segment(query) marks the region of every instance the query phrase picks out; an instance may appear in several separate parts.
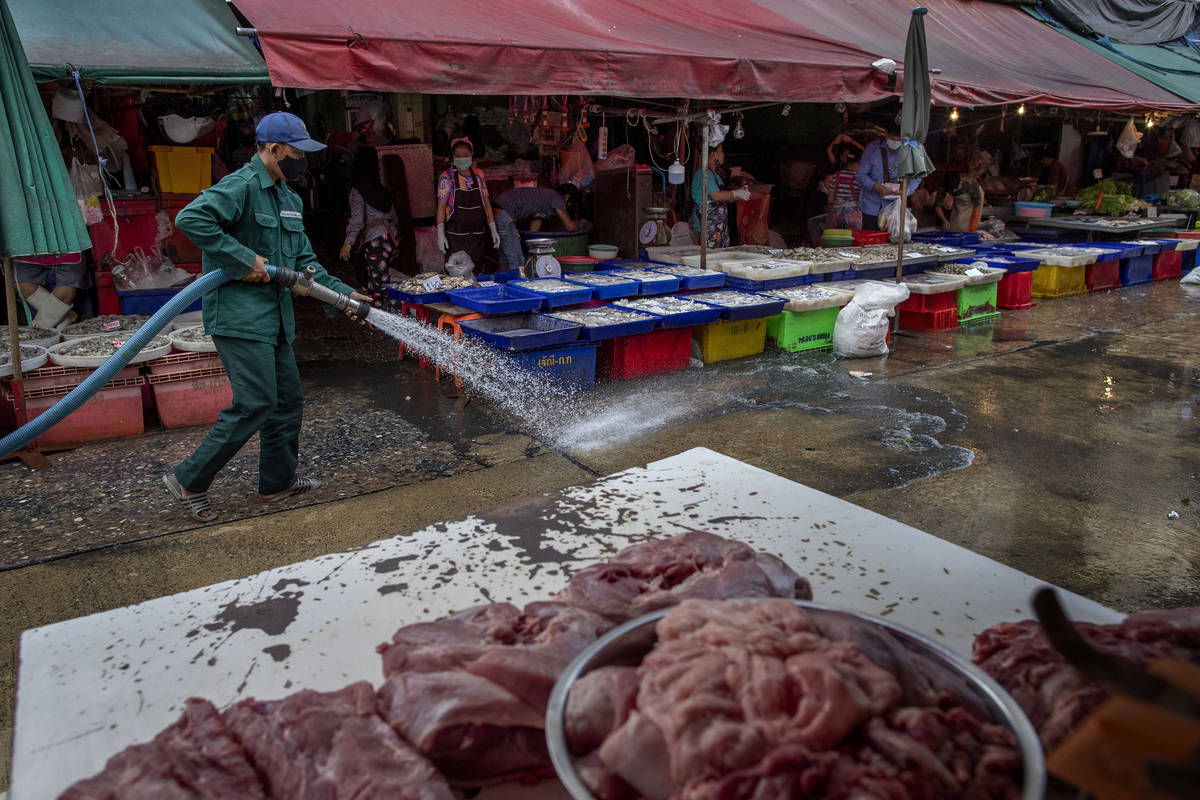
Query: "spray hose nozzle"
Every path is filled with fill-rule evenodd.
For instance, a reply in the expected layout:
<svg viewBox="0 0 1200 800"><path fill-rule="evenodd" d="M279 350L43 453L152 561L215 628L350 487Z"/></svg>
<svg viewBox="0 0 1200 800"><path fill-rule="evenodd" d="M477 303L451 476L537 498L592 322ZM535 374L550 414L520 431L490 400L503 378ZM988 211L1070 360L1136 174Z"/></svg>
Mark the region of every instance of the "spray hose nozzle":
<svg viewBox="0 0 1200 800"><path fill-rule="evenodd" d="M266 270L274 282L291 289L294 294L301 296L307 296L328 304L340 311L345 311L357 317L365 319L371 309L370 304L357 300L317 283L313 279L316 267L310 266L303 272L273 265L266 265Z"/></svg>

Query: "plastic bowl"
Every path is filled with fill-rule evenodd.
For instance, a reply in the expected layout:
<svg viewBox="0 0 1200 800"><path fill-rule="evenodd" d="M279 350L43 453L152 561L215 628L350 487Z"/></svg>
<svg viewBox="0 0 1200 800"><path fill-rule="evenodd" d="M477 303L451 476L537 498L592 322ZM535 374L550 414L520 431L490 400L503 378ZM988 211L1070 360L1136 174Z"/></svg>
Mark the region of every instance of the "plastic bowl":
<svg viewBox="0 0 1200 800"><path fill-rule="evenodd" d="M822 615L838 616L866 623L880 635L891 637L903 648L937 662L964 680L975 695L974 700L991 714L993 722L1004 725L1014 732L1022 759L1022 800L1042 800L1046 786L1046 773L1043 753L1036 731L1017 703L992 679L966 659L928 638L902 626L858 612L797 600L796 605ZM655 611L616 627L579 654L559 677L548 702L545 728L548 750L556 773L573 800L596 800L576 770L565 735L565 714L568 695L574 683L587 673L604 666L633 666L639 664L657 641L656 623L669 612L669 608Z"/></svg>
<svg viewBox="0 0 1200 800"><path fill-rule="evenodd" d="M617 246L611 245L598 244L596 245L590 245L588 249L588 255L593 258L599 261L613 259L617 258L619 249Z"/></svg>

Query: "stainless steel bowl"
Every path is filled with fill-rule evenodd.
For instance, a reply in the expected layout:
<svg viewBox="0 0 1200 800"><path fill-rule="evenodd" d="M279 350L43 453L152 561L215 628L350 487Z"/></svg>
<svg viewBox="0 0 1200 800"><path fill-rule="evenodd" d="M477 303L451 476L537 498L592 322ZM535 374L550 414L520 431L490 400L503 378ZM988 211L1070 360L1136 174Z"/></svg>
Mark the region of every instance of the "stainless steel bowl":
<svg viewBox="0 0 1200 800"><path fill-rule="evenodd" d="M867 623L897 640L902 646L940 662L964 680L979 705L991 715L991 722L1007 726L1016 736L1022 757L1022 800L1043 800L1046 788L1046 775L1043 752L1035 730L1020 707L996 682L970 662L942 645L907 628L870 615L811 602L796 600L797 606L831 615L840 615ZM560 676L549 699L545 726L548 750L558 777L574 800L596 800L576 771L565 736L565 714L568 695L575 682L591 671L606 666L637 666L657 642L656 623L671 610L661 609L618 626L600 638L580 654Z"/></svg>

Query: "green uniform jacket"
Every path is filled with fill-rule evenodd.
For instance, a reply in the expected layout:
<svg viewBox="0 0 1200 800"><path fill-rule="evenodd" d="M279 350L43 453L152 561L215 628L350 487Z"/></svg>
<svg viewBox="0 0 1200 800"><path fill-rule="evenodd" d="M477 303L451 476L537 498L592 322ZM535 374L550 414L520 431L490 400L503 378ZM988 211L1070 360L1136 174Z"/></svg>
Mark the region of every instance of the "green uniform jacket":
<svg viewBox="0 0 1200 800"><path fill-rule="evenodd" d="M232 280L203 295L203 320L207 334L254 340L273 344L279 341L281 330L289 343L296 337L291 291L275 283L249 283L238 280L252 268L256 254L264 256L269 264L301 270L312 264L316 267L315 282L347 295L353 289L320 267L303 227L301 198L283 181L275 181L256 154L250 162L205 191L179 213L174 225L202 250L203 273L222 269Z"/></svg>

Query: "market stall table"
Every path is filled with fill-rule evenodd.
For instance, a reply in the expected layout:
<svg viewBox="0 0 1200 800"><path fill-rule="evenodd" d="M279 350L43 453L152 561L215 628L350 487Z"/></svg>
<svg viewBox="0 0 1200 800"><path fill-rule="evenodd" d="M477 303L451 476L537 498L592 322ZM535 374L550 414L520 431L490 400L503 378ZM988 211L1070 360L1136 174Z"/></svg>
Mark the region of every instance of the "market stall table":
<svg viewBox="0 0 1200 800"><path fill-rule="evenodd" d="M998 622L1030 617L1029 598L1040 581L989 559L826 494L700 447L673 457L493 511L226 582L24 632L21 639L11 786L12 800L54 797L74 781L99 771L109 757L129 744L146 741L177 718L187 696L206 697L222 708L244 697L279 698L303 688L329 692L363 678L379 684L382 666L374 648L402 625L433 619L474 604L549 598L572 572L636 541L701 528L779 555L812 583L816 601L889 617L968 655L975 634ZM1074 619L1105 623L1117 622L1122 615L1077 595L1062 592L1064 606ZM535 788L514 785L486 789L479 798L566 798L558 784L546 781Z"/></svg>

